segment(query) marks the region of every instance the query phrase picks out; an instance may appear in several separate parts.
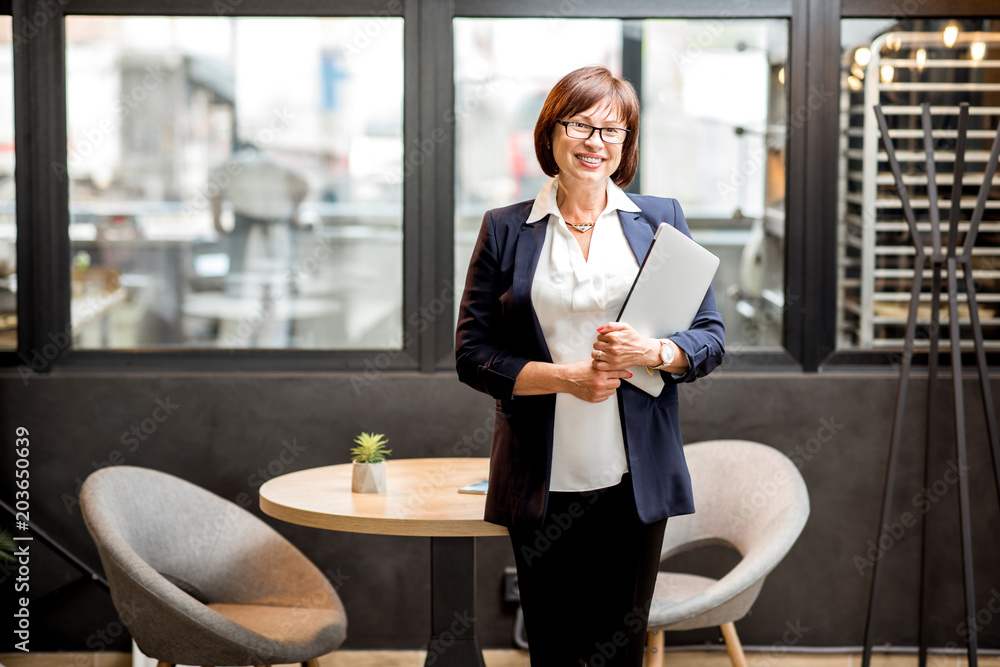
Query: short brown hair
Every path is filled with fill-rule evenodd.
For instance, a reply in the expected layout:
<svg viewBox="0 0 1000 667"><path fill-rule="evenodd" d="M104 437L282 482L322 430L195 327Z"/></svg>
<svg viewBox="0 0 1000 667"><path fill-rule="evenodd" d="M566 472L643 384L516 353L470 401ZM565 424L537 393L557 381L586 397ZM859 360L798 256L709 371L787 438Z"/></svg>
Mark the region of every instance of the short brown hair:
<svg viewBox="0 0 1000 667"><path fill-rule="evenodd" d="M551 146L552 131L558 121L582 112L598 104L607 103L620 114L626 129L630 130L622 147L621 163L611 179L620 187L626 188L634 178L638 162L639 101L631 82L615 76L604 66L588 66L572 71L561 79L548 94L535 126L534 137L536 155L543 172L550 177L560 172L554 158Z"/></svg>

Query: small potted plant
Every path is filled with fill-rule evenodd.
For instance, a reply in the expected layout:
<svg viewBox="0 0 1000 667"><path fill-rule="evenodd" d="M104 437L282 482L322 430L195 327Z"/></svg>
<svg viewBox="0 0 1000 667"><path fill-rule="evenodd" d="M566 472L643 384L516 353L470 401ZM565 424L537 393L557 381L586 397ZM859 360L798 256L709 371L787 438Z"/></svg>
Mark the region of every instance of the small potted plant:
<svg viewBox="0 0 1000 667"><path fill-rule="evenodd" d="M353 441L358 445L351 449L353 465L352 491L356 493L383 493L386 489L386 458L392 451L385 448L388 443L383 434L366 433L362 432Z"/></svg>

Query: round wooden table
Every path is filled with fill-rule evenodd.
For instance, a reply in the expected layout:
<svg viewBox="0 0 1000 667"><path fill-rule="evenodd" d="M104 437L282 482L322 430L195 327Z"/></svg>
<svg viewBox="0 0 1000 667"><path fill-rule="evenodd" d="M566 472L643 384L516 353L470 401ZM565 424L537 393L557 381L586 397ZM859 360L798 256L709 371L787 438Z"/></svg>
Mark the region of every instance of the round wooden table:
<svg viewBox="0 0 1000 667"><path fill-rule="evenodd" d="M356 494L351 491L352 463L297 471L269 480L260 487L260 507L266 514L291 523L330 530L371 534L431 537L431 633L425 665L449 667L485 667L475 631L475 622L467 613L475 607L475 537L507 535L507 528L484 521L485 495L458 493L458 488L488 478L489 458L432 458L390 460L387 464L387 492L379 494Z"/></svg>

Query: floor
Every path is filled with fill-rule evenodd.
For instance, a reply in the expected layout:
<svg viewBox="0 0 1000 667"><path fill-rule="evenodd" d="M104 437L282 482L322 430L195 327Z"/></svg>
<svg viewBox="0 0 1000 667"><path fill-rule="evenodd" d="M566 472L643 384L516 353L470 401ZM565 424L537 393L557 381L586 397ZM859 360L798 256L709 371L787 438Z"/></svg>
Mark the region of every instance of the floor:
<svg viewBox="0 0 1000 667"><path fill-rule="evenodd" d="M126 653L61 653L11 654L0 654L0 665L7 667L132 667L131 655ZM320 658L321 667L422 667L426 653L422 651L341 651ZM748 667L861 667L861 654L844 653L826 654L747 652ZM687 667L729 667L730 663L725 653L720 651L685 651L681 652L668 652L665 656L665 664ZM528 667L527 653L514 650L485 650L484 654L487 667ZM875 654L870 667L917 667L916 655L891 655ZM964 656L931 655L927 667L963 667L967 664ZM980 656L978 663L981 667L1000 667L1000 656Z"/></svg>

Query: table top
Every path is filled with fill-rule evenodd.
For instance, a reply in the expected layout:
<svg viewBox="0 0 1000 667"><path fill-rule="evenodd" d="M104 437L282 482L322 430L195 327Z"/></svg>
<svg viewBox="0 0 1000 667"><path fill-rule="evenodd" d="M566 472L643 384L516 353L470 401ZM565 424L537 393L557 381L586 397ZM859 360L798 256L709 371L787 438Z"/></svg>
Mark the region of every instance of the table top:
<svg viewBox="0 0 1000 667"><path fill-rule="evenodd" d="M296 524L337 531L373 534L444 537L507 536L507 528L483 520L486 496L458 493L458 488L488 478L489 458L460 458L399 459L387 461L387 491L379 494L352 493L352 463L303 470L273 478L260 487L260 506L263 512L273 517Z"/></svg>

